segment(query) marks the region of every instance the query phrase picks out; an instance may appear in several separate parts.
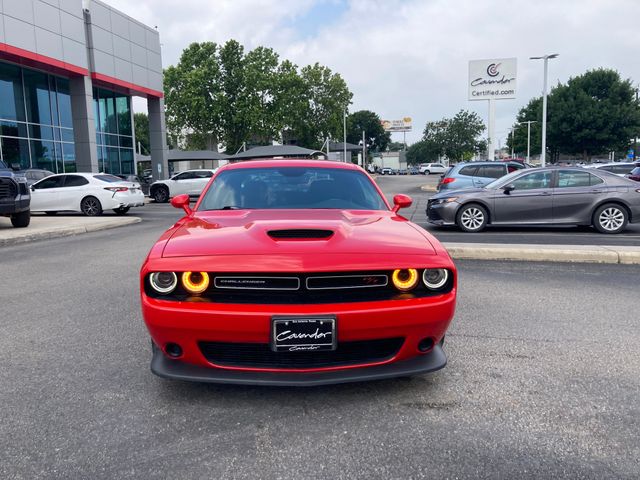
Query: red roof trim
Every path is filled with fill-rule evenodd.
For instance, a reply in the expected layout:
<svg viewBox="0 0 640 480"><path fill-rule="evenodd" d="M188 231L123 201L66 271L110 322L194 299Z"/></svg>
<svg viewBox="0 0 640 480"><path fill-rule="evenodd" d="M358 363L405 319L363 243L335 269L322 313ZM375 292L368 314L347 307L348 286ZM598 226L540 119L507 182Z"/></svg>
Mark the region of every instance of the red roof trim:
<svg viewBox="0 0 640 480"><path fill-rule="evenodd" d="M4 58L8 60L23 65L38 68L63 75L78 75L85 76L89 75L88 69L27 50L3 43L0 43L0 58Z"/></svg>
<svg viewBox="0 0 640 480"><path fill-rule="evenodd" d="M91 73L91 78L100 82L117 86L125 89L129 91L133 94L139 94L145 96L149 96L158 98L162 98L164 96L163 92L154 90L131 83L106 75L94 72Z"/></svg>

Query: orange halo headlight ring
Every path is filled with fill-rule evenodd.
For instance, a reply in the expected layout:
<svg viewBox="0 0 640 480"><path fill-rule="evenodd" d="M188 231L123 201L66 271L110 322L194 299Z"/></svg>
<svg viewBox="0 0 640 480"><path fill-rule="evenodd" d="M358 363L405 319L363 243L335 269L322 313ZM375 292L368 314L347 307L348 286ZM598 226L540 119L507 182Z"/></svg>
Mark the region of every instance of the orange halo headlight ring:
<svg viewBox="0 0 640 480"><path fill-rule="evenodd" d="M405 292L411 290L417 286L419 278L418 271L415 269L395 269L392 275L392 281L395 287L399 290Z"/></svg>
<svg viewBox="0 0 640 480"><path fill-rule="evenodd" d="M205 272L184 272L181 277L182 283L184 287L189 293L194 294L201 294L208 288L209 284L209 275Z"/></svg>

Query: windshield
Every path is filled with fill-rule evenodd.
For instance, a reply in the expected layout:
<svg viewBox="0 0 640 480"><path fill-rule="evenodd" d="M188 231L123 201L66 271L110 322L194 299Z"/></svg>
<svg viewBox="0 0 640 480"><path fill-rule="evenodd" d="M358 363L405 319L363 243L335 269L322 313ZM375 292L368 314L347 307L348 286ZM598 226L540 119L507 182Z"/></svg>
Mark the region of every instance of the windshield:
<svg viewBox="0 0 640 480"><path fill-rule="evenodd" d="M490 189L494 189L499 187L507 183L512 179L525 172L521 169L518 169L491 182L483 188Z"/></svg>
<svg viewBox="0 0 640 480"><path fill-rule="evenodd" d="M349 209L386 210L387 206L367 175L360 172L340 169L304 167L277 167L272 168L247 168L224 171L217 176L200 204L199 210L250 209Z"/></svg>

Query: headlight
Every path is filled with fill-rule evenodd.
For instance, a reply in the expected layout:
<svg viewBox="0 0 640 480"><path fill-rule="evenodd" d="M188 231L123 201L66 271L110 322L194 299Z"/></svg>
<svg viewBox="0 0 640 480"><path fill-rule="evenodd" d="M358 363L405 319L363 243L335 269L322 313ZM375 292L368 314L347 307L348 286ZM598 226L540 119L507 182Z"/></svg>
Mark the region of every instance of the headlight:
<svg viewBox="0 0 640 480"><path fill-rule="evenodd" d="M189 293L196 294L201 294L208 288L209 284L209 275L205 272L184 272L182 275L182 283L184 287Z"/></svg>
<svg viewBox="0 0 640 480"><path fill-rule="evenodd" d="M423 273L423 281L426 287L430 289L435 290L442 288L446 283L448 279L449 275L448 270L439 268L437 269L425 269Z"/></svg>
<svg viewBox="0 0 640 480"><path fill-rule="evenodd" d="M435 203L438 204L442 204L454 202L459 198L457 197L450 197L448 198L444 198L435 200Z"/></svg>
<svg viewBox="0 0 640 480"><path fill-rule="evenodd" d="M173 272L153 272L150 276L150 283L153 289L162 294L166 294L172 292L176 288L178 280L176 274Z"/></svg>
<svg viewBox="0 0 640 480"><path fill-rule="evenodd" d="M398 290L403 291L408 291L414 288L418 282L418 273L416 269L398 269L393 271L392 277L392 281L394 285Z"/></svg>

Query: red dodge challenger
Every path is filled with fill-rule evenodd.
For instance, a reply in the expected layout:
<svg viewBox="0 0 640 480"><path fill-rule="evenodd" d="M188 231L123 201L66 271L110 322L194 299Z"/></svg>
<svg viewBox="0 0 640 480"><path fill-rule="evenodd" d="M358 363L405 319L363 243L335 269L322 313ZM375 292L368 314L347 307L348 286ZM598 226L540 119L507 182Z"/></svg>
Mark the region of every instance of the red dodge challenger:
<svg viewBox="0 0 640 480"><path fill-rule="evenodd" d="M226 165L217 171L192 210L187 195L176 196L171 202L187 214L161 236L150 251L140 271L142 313L152 339L151 371L162 377L191 381L264 385L321 385L410 375L442 369L447 361L441 345L455 311L457 273L449 254L433 236L398 214L399 209L411 206L411 197L396 194L392 209L374 181L358 166L318 160L259 160Z"/></svg>

